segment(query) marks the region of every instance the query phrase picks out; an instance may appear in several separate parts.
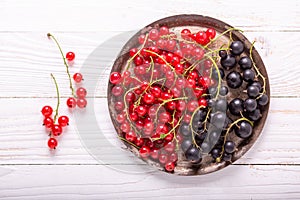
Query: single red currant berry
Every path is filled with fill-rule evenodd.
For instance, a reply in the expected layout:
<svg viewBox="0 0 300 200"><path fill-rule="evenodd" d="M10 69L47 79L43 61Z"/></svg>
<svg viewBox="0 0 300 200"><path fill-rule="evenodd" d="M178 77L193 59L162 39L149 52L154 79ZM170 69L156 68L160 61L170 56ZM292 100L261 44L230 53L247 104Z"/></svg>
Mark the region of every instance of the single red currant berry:
<svg viewBox="0 0 300 200"><path fill-rule="evenodd" d="M172 162L176 162L178 160L178 156L176 152L172 152L169 156L169 161Z"/></svg>
<svg viewBox="0 0 300 200"><path fill-rule="evenodd" d="M166 44L166 49L170 51L173 51L176 46L176 41L174 40L168 40Z"/></svg>
<svg viewBox="0 0 300 200"><path fill-rule="evenodd" d="M155 160L158 159L159 155L159 150L156 148L154 148L150 150L150 157Z"/></svg>
<svg viewBox="0 0 300 200"><path fill-rule="evenodd" d="M43 116L47 117L51 115L52 115L53 111L52 107L50 106L44 106L41 111Z"/></svg>
<svg viewBox="0 0 300 200"><path fill-rule="evenodd" d="M136 48L132 48L133 49L130 49L129 53L131 58L132 57L138 52L138 49Z"/></svg>
<svg viewBox="0 0 300 200"><path fill-rule="evenodd" d="M139 43L142 44L145 42L146 36L143 34L139 36L138 39Z"/></svg>
<svg viewBox="0 0 300 200"><path fill-rule="evenodd" d="M112 94L117 97L117 96L121 96L122 95L124 90L123 89L120 85L115 85L112 89Z"/></svg>
<svg viewBox="0 0 300 200"><path fill-rule="evenodd" d="M141 105L137 107L136 110L137 114L141 117L145 115L147 112L148 111L145 106L141 106Z"/></svg>
<svg viewBox="0 0 300 200"><path fill-rule="evenodd" d="M147 104L152 104L153 103L155 99L154 95L150 93L146 93L143 97L143 101Z"/></svg>
<svg viewBox="0 0 300 200"><path fill-rule="evenodd" d="M166 123L170 121L171 119L171 114L170 116L169 112L163 112L161 113L160 113L159 117L159 121L163 123Z"/></svg>
<svg viewBox="0 0 300 200"><path fill-rule="evenodd" d="M44 121L43 119L43 124L46 128L51 129L54 123L54 120L50 117L45 117Z"/></svg>
<svg viewBox="0 0 300 200"><path fill-rule="evenodd" d="M144 124L144 131L148 132L152 132L154 128L154 124L150 121L145 123Z"/></svg>
<svg viewBox="0 0 300 200"><path fill-rule="evenodd" d="M110 76L110 81L112 84L116 84L120 82L119 81L121 80L121 74L118 72L112 72Z"/></svg>
<svg viewBox="0 0 300 200"><path fill-rule="evenodd" d="M137 137L135 141L135 143L138 147L142 147L140 146L144 145L144 139L140 137Z"/></svg>
<svg viewBox="0 0 300 200"><path fill-rule="evenodd" d="M130 142L134 143L137 137L135 132L133 131L128 131L130 132L126 132L125 137L126 140Z"/></svg>
<svg viewBox="0 0 300 200"><path fill-rule="evenodd" d="M66 59L69 61L73 61L75 59L75 55L74 52L70 52L66 53Z"/></svg>
<svg viewBox="0 0 300 200"><path fill-rule="evenodd" d="M184 39L188 40L190 38L191 32L189 29L183 29L181 32L181 37Z"/></svg>
<svg viewBox="0 0 300 200"><path fill-rule="evenodd" d="M157 86L153 86L150 90L150 91L153 95L153 96L157 98L160 97L162 91L160 87Z"/></svg>
<svg viewBox="0 0 300 200"><path fill-rule="evenodd" d="M195 58L198 60L201 60L204 56L204 50L201 48L194 48L193 52L192 50L192 55L196 57Z"/></svg>
<svg viewBox="0 0 300 200"><path fill-rule="evenodd" d="M133 112L129 114L129 116L132 121L136 121L138 118L138 114L135 112Z"/></svg>
<svg viewBox="0 0 300 200"><path fill-rule="evenodd" d="M129 126L128 122L125 122L121 124L120 129L124 132L126 133L130 131L130 124Z"/></svg>
<svg viewBox="0 0 300 200"><path fill-rule="evenodd" d="M174 136L172 133L169 133L169 135L168 133L164 139L166 142L169 142L173 140Z"/></svg>
<svg viewBox="0 0 300 200"><path fill-rule="evenodd" d="M193 100L189 101L187 105L187 109L189 112L193 112L197 109L199 105L197 101L196 100Z"/></svg>
<svg viewBox="0 0 300 200"><path fill-rule="evenodd" d="M165 169L167 172L171 172L174 171L175 167L175 166L174 162L169 162L165 164Z"/></svg>
<svg viewBox="0 0 300 200"><path fill-rule="evenodd" d="M77 106L80 108L85 108L87 105L87 100L84 98L81 98L77 99Z"/></svg>
<svg viewBox="0 0 300 200"><path fill-rule="evenodd" d="M206 31L207 38L208 37L211 41L216 35L216 30L212 28L208 28Z"/></svg>
<svg viewBox="0 0 300 200"><path fill-rule="evenodd" d="M159 156L159 161L161 164L165 164L168 160L168 157L166 153L161 153Z"/></svg>
<svg viewBox="0 0 300 200"><path fill-rule="evenodd" d="M143 60L140 56L136 56L134 59L134 62L136 66L142 65L143 64Z"/></svg>
<svg viewBox="0 0 300 200"><path fill-rule="evenodd" d="M81 73L76 73L73 75L73 79L76 83L80 83L83 79L83 77Z"/></svg>
<svg viewBox="0 0 300 200"><path fill-rule="evenodd" d="M58 119L58 123L61 127L65 127L65 126L69 125L69 118L66 116L60 116Z"/></svg>
<svg viewBox="0 0 300 200"><path fill-rule="evenodd" d="M56 139L54 138L49 138L48 143L48 147L51 149L55 149L57 147L58 143Z"/></svg>
<svg viewBox="0 0 300 200"><path fill-rule="evenodd" d="M78 98L82 98L86 97L87 93L86 89L82 87L80 87L76 90L76 94Z"/></svg>
<svg viewBox="0 0 300 200"><path fill-rule="evenodd" d="M175 143L171 141L172 142L167 142L164 146L164 150L167 152L173 152L174 151L176 146Z"/></svg>
<svg viewBox="0 0 300 200"><path fill-rule="evenodd" d="M205 98L201 98L198 100L199 106L201 106L206 107L208 104L206 99Z"/></svg>
<svg viewBox="0 0 300 200"><path fill-rule="evenodd" d="M124 122L126 118L124 114L122 113L121 113L117 115L116 120L117 122L121 124L122 123Z"/></svg>
<svg viewBox="0 0 300 200"><path fill-rule="evenodd" d="M179 111L184 111L186 108L186 102L183 100L178 100L176 104L176 110Z"/></svg>
<svg viewBox="0 0 300 200"><path fill-rule="evenodd" d="M149 32L149 39L150 39L154 41L158 40L159 38L159 33L157 29L151 29Z"/></svg>
<svg viewBox="0 0 300 200"><path fill-rule="evenodd" d="M66 101L68 107L71 108L75 108L76 106L76 99L72 97L71 97L67 99L67 103Z"/></svg>
<svg viewBox="0 0 300 200"><path fill-rule="evenodd" d="M142 146L139 151L141 158L147 158L150 154L150 148L147 146Z"/></svg>
<svg viewBox="0 0 300 200"><path fill-rule="evenodd" d="M52 127L51 131L54 136L58 136L62 133L62 129L61 125L56 124L55 123Z"/></svg>
<svg viewBox="0 0 300 200"><path fill-rule="evenodd" d="M160 36L165 35L169 34L169 28L167 26L163 26L161 27L160 27L159 31L159 35L162 35Z"/></svg>
<svg viewBox="0 0 300 200"><path fill-rule="evenodd" d="M204 46L205 44L206 46L207 40L207 36L205 32L201 31L199 31L196 35L196 42Z"/></svg>

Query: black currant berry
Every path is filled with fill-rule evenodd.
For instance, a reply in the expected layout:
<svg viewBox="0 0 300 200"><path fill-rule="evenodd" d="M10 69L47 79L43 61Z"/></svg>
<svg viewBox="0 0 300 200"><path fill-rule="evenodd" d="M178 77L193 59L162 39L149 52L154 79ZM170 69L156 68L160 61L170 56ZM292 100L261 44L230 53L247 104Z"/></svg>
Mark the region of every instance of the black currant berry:
<svg viewBox="0 0 300 200"><path fill-rule="evenodd" d="M260 110L259 109L255 109L254 111L248 113L248 115L247 115L250 120L255 121L259 120L261 117L262 116Z"/></svg>
<svg viewBox="0 0 300 200"><path fill-rule="evenodd" d="M227 52L225 50L221 50L219 51L219 55L221 58L225 58L227 56Z"/></svg>
<svg viewBox="0 0 300 200"><path fill-rule="evenodd" d="M201 149L203 153L209 153L210 149L211 151L211 146L208 144L210 143L204 142L201 144Z"/></svg>
<svg viewBox="0 0 300 200"><path fill-rule="evenodd" d="M187 137L191 135L191 130L189 124L187 124L183 123L180 127L179 132L180 130L180 132L183 136Z"/></svg>
<svg viewBox="0 0 300 200"><path fill-rule="evenodd" d="M214 148L211 152L211 154L214 159L218 158L221 154L221 150L217 148Z"/></svg>
<svg viewBox="0 0 300 200"><path fill-rule="evenodd" d="M231 88L235 89L241 86L243 82L242 77L240 74L241 73L235 72L237 71L233 71L229 73L226 78L227 82L227 85Z"/></svg>
<svg viewBox="0 0 300 200"><path fill-rule="evenodd" d="M240 41L233 41L230 46L231 52L232 53L235 55L240 55L244 50L244 44Z"/></svg>
<svg viewBox="0 0 300 200"><path fill-rule="evenodd" d="M258 100L258 104L262 106L264 106L268 103L269 99L267 95L265 94L263 94Z"/></svg>
<svg viewBox="0 0 300 200"><path fill-rule="evenodd" d="M252 67L252 62L250 58L245 56L245 57L240 58L239 62L237 63L241 66L240 67L242 70L249 69Z"/></svg>
<svg viewBox="0 0 300 200"><path fill-rule="evenodd" d="M231 114L236 115L238 116L243 110L243 103L244 103L242 99L238 98L233 99L231 102L230 102L228 107Z"/></svg>
<svg viewBox="0 0 300 200"><path fill-rule="evenodd" d="M190 139L187 139L183 140L181 144L181 147L184 153L185 152L192 146L192 140Z"/></svg>
<svg viewBox="0 0 300 200"><path fill-rule="evenodd" d="M216 87L212 87L210 88L209 89L209 94L212 96L210 97L215 97L217 92L217 88Z"/></svg>
<svg viewBox="0 0 300 200"><path fill-rule="evenodd" d="M216 103L215 107L216 111L226 112L227 108L227 101L224 99L218 99L216 102Z"/></svg>
<svg viewBox="0 0 300 200"><path fill-rule="evenodd" d="M243 120L245 121L241 121L237 123L237 126L235 126L235 133L238 137L243 138L248 138L252 133L252 128L251 124L247 121Z"/></svg>
<svg viewBox="0 0 300 200"><path fill-rule="evenodd" d="M219 130L213 130L209 132L208 135L208 139L211 145L215 145L219 139L221 134L221 131Z"/></svg>
<svg viewBox="0 0 300 200"><path fill-rule="evenodd" d="M215 107L216 101L213 99L209 99L208 102L208 106L211 108Z"/></svg>
<svg viewBox="0 0 300 200"><path fill-rule="evenodd" d="M224 58L221 59L221 64L224 69L228 70L232 68L236 65L236 58L232 55L230 54L228 55Z"/></svg>
<svg viewBox="0 0 300 200"><path fill-rule="evenodd" d="M213 69L212 70L212 74L211 75L213 79L218 81L219 79L218 72L215 68ZM220 78L223 79L225 75L224 70L220 68L218 68L220 74Z"/></svg>
<svg viewBox="0 0 300 200"><path fill-rule="evenodd" d="M255 86L252 85L247 88L247 92L248 96L252 98L256 98L259 94L259 88Z"/></svg>
<svg viewBox="0 0 300 200"><path fill-rule="evenodd" d="M224 96L228 94L228 88L225 86L221 86L219 91L220 95Z"/></svg>
<svg viewBox="0 0 300 200"><path fill-rule="evenodd" d="M254 82L248 85L248 88L250 86L254 86L258 87L258 88L261 93L262 87L262 86L260 82L256 81L254 81Z"/></svg>
<svg viewBox="0 0 300 200"><path fill-rule="evenodd" d="M235 150L235 143L232 141L226 141L224 145L224 148L225 152L229 153L230 154L234 152Z"/></svg>
<svg viewBox="0 0 300 200"><path fill-rule="evenodd" d="M243 77L244 81L249 82L255 81L254 80L255 76L255 72L254 71L250 69L247 69L243 71Z"/></svg>
<svg viewBox="0 0 300 200"><path fill-rule="evenodd" d="M232 159L232 154L226 153L226 151L222 157L222 160L225 161L231 161Z"/></svg>
<svg viewBox="0 0 300 200"><path fill-rule="evenodd" d="M250 112L254 111L257 107L257 101L254 99L249 98L245 100L244 103L244 109L249 112Z"/></svg>
<svg viewBox="0 0 300 200"><path fill-rule="evenodd" d="M192 145L185 153L185 155L186 159L194 164L197 164L201 162L202 160L202 156L200 150L196 147Z"/></svg>
<svg viewBox="0 0 300 200"><path fill-rule="evenodd" d="M195 114L193 118L193 122L194 120L197 121L203 122L205 120L207 113L207 111L202 109L201 109L199 110L195 113Z"/></svg>
<svg viewBox="0 0 300 200"><path fill-rule="evenodd" d="M218 112L214 114L211 120L211 123L216 127L220 129L224 127L226 119L226 114L223 112Z"/></svg>

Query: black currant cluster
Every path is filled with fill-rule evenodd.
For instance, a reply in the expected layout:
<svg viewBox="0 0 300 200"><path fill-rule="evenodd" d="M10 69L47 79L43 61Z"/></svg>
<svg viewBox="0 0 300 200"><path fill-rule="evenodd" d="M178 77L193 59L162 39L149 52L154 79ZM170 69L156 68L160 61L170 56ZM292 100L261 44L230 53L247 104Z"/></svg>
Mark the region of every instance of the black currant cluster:
<svg viewBox="0 0 300 200"><path fill-rule="evenodd" d="M259 121L263 107L268 104L269 99L265 91L265 84L257 74L256 67L252 61L251 57L246 56L244 52L244 44L240 41L233 41L228 51L224 50L219 51L220 60L218 68L212 69L211 76L214 80L221 83L218 86L210 87L209 92L208 107L198 110L193 117L191 122L192 126L186 124L182 124L179 131L185 138L181 144L181 148L184 153L187 160L194 164L200 164L204 155L209 155L217 162L226 161L230 162L238 144L234 138L236 136L242 140L251 137L255 122Z"/></svg>

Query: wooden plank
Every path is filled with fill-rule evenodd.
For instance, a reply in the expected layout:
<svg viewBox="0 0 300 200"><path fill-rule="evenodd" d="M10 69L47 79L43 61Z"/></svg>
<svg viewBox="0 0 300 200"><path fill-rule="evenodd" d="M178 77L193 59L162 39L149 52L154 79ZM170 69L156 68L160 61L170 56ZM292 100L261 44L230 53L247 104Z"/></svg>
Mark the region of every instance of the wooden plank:
<svg viewBox="0 0 300 200"><path fill-rule="evenodd" d="M120 148L122 145L116 137L115 132L109 117L105 98L95 98L95 104L89 99L89 107L83 112L75 111L73 114L69 112L64 103L66 99L62 99L60 114L66 114L70 116L70 125L59 139L59 148L55 151L49 151L46 144L48 137L44 129L41 125L42 121L42 116L38 114L42 106L49 104L55 106L55 98L44 98L30 99L18 98L6 99L2 98L0 101L1 108L0 121L0 164L98 164L142 164L132 154ZM271 107L268 119L266 125L260 138L251 150L236 163L241 164L300 164L300 149L299 145L300 139L299 125L300 115L300 108L296 106L300 104L300 98L273 98L271 101ZM89 154L93 152L93 156Z"/></svg>
<svg viewBox="0 0 300 200"><path fill-rule="evenodd" d="M70 95L67 77L63 63L57 48L52 41L49 41L45 35L46 32L37 32L19 33L0 33L0 71L0 86L1 90L0 97L52 97L55 93L52 81L51 82L50 73L54 73L58 80L62 95L66 96ZM96 95L101 97L106 96L107 81L111 66L120 49L127 40L134 32L90 32L88 33L57 33L57 37L61 42L63 48L66 52L71 50L76 52L76 62L70 70L72 74L80 70L84 73L85 79L85 85L89 90L89 95L92 96ZM246 32L245 34L251 41L256 40L256 46L262 57L268 70L272 96L281 97L289 96L294 97L298 97L300 93L300 80L295 78L295 74L300 74L300 69L297 64L300 63L300 58L297 53L300 51L300 40L298 32ZM94 93L96 84L98 88Z"/></svg>
<svg viewBox="0 0 300 200"><path fill-rule="evenodd" d="M18 0L8 1L4 1L0 3L0 18L10 20L1 20L0 25L2 31L47 31L51 30L68 31L88 31L117 30L130 30L142 27L158 19L172 15L183 14L190 14L194 13L214 17L224 21L234 26L242 27L259 28L270 30L299 30L300 19L299 14L299 3L297 0L285 1L273 1L271 6L267 1L252 0L251 3L243 4L238 3L234 0L224 1L214 0L204 3L201 1L163 1L155 0L143 2L137 0L123 1L113 0L99 3L97 0L87 0L83 2L78 0L74 1L67 0L62 2L57 0L40 3L35 0L30 0L25 2ZM23 16L21 21L17 16Z"/></svg>
<svg viewBox="0 0 300 200"><path fill-rule="evenodd" d="M116 199L120 198L125 199L131 198L136 199L182 199L187 197L191 198L220 199L228 199L232 200L239 199L289 199L294 200L299 199L300 193L300 166L231 166L218 172L204 176L182 177L171 175L156 171L152 172L146 172L142 170L137 166L131 166L136 170L135 174L113 170L107 166L92 165L88 166L74 166L70 165L62 166L29 166L2 166L0 169L3 173L0 179L0 199L10 200L23 199L21 200L60 199L82 199L86 200L95 199Z"/></svg>

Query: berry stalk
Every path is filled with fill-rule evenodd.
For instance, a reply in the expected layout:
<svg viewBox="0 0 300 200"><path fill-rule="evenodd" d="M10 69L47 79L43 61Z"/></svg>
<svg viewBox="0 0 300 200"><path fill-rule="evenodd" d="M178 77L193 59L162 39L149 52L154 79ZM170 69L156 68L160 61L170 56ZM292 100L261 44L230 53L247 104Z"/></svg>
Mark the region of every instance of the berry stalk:
<svg viewBox="0 0 300 200"><path fill-rule="evenodd" d="M60 95L58 87L58 83L57 83L56 79L52 73L51 72L51 77L53 80L55 85L57 97L57 103L55 111L54 120L53 118L54 123L55 123L58 116L58 112L60 103Z"/></svg>
<svg viewBox="0 0 300 200"><path fill-rule="evenodd" d="M72 82L71 76L69 71L69 67L66 61L66 59L62 50L62 49L57 40L51 33L48 33L47 35L48 37L53 39L59 49L60 52L63 59L64 64L66 68L66 71L68 75L69 81L69 85L71 86L69 86L71 90L73 98L74 97L76 97L75 91L73 87Z"/></svg>

